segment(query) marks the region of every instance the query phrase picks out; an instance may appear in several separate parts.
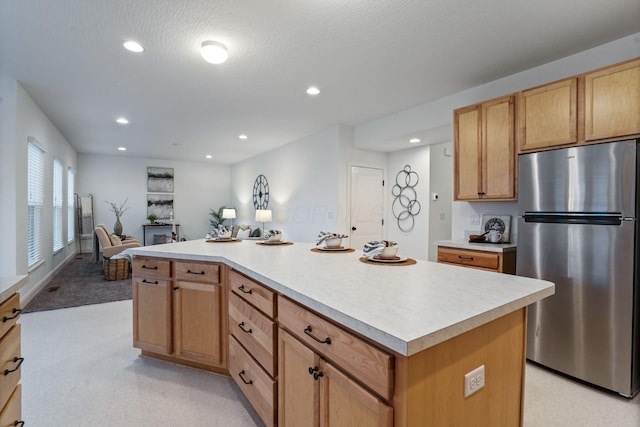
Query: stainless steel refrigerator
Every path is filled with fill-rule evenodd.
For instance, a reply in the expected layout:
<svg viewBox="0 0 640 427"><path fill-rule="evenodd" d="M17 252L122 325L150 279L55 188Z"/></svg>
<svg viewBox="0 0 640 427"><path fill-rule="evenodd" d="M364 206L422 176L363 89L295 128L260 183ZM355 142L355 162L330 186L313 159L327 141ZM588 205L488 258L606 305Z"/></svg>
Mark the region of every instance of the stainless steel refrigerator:
<svg viewBox="0 0 640 427"><path fill-rule="evenodd" d="M628 397L635 395L639 387L639 312L637 247L638 233L638 171L637 141L631 140L519 155L519 177L517 274L552 281L556 286L554 295L538 302L529 308L526 358L545 366Z"/></svg>

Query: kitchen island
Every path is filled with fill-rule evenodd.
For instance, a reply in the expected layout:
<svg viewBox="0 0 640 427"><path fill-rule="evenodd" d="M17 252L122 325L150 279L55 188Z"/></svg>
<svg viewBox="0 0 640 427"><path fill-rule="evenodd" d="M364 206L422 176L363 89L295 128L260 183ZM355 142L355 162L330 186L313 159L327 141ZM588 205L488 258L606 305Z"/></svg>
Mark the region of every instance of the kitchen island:
<svg viewBox="0 0 640 427"><path fill-rule="evenodd" d="M252 241L215 243L197 240L128 250L134 257L134 318L150 309L144 305L145 292L136 293L136 286L153 287L158 280L147 280L142 266L152 275L165 270L166 290L186 288L203 290L206 280L186 277L183 273L207 276L211 265L216 265L215 282L220 297L209 304L217 314L220 351L215 371L229 372L245 393L267 425L301 425L298 420L321 418L323 425L339 425L374 414L371 422L361 422L366 425L385 426L466 425L473 418L473 425L521 425L524 383L524 349L527 305L553 294L555 286L549 282L422 261L407 266L373 265L360 262L361 253L312 253L313 245L301 243L268 247ZM270 352L252 351L253 341L243 341L242 331L257 330L267 321L266 336L256 348ZM251 396L253 381L246 376L250 366L266 379L266 385L254 400ZM484 387L479 386L477 373L472 376L474 393L465 398L465 374L484 367ZM171 345L163 345L142 353L174 360L159 353L175 353ZM251 301L251 289L272 299L265 307ZM228 366L235 367L237 354L249 356L238 377ZM304 387L312 387L310 408L293 400L304 394ZM171 292L166 291L168 312L186 310L171 299ZM251 309L238 332L234 333L235 321L247 307ZM305 377L298 377L291 371L295 365L309 364ZM154 260L172 262L164 267L149 267ZM357 403L366 407L361 411L354 409ZM167 320L167 330L177 327ZM274 359L272 365L264 358L269 355ZM357 411L353 418L344 412Z"/></svg>

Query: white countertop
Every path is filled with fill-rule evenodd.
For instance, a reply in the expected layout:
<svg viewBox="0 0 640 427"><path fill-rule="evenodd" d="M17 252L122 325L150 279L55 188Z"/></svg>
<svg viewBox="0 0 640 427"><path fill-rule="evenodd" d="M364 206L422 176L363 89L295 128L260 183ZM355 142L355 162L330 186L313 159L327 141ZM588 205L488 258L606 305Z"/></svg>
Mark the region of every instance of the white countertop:
<svg viewBox="0 0 640 427"><path fill-rule="evenodd" d="M28 280L28 275L21 275L19 276L4 276L0 277L0 302L5 300L27 284Z"/></svg>
<svg viewBox="0 0 640 427"><path fill-rule="evenodd" d="M551 282L418 260L417 264L405 266L371 265L360 262L361 251L350 253L318 253L309 251L315 245L308 243L298 243L288 246L264 246L252 241L225 243L206 243L205 239L128 249L130 254L205 261L222 262L290 298L400 354L409 356L530 304L554 293L554 286Z"/></svg>
<svg viewBox="0 0 640 427"><path fill-rule="evenodd" d="M497 252L501 253L513 251L517 250L517 245L513 243L472 243L467 240L443 240L441 241L437 241L437 246L449 247L454 248L485 251L488 252Z"/></svg>

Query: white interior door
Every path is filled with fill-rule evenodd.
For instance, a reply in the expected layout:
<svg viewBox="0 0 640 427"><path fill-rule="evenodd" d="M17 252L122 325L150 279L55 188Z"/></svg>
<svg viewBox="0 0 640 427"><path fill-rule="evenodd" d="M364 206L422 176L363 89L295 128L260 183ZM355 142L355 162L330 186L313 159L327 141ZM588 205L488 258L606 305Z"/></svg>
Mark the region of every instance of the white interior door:
<svg viewBox="0 0 640 427"><path fill-rule="evenodd" d="M383 170L375 168L351 166L350 212L350 243L352 248L358 249L362 249L366 242L376 240L382 240L383 236Z"/></svg>

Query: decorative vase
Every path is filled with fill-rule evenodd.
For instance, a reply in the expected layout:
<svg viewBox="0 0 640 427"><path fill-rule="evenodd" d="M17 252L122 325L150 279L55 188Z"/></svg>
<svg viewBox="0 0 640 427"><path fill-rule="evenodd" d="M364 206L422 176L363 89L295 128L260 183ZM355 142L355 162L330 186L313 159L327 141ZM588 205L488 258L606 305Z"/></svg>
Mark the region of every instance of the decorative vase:
<svg viewBox="0 0 640 427"><path fill-rule="evenodd" d="M114 225L114 234L118 236L122 235L123 227L121 222L120 221L119 217L118 216Z"/></svg>

